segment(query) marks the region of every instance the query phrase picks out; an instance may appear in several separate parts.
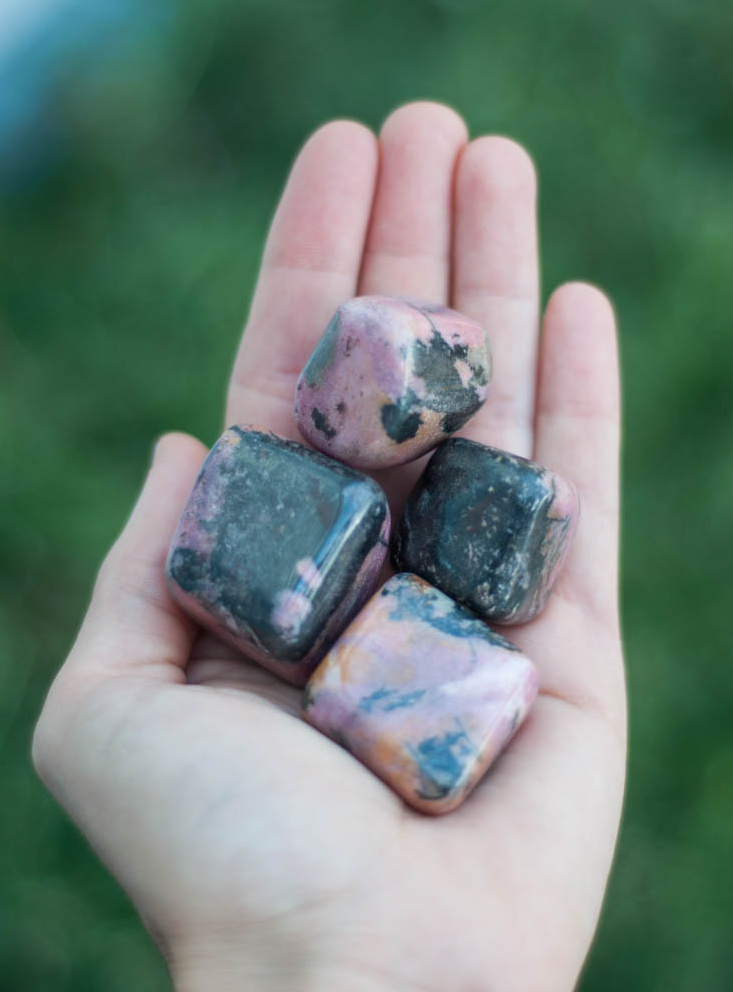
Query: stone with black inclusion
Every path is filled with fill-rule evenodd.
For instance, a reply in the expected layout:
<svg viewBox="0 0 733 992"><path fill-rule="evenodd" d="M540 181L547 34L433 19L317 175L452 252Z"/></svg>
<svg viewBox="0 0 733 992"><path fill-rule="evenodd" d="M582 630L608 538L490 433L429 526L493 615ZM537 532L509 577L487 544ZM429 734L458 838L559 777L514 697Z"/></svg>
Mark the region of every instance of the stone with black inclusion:
<svg viewBox="0 0 733 992"><path fill-rule="evenodd" d="M529 621L544 608L567 553L579 513L577 493L569 481L537 463L465 439L452 438L439 447L408 499L399 525L394 536L392 554L395 569L416 573L488 621L511 624Z"/></svg>
<svg viewBox="0 0 733 992"><path fill-rule="evenodd" d="M448 597L415 575L403 574L393 576L355 618L312 675L303 694L304 718L367 765L410 805L426 813L446 813L462 803L520 726L535 697L538 682L534 666L517 648Z"/></svg>
<svg viewBox="0 0 733 992"><path fill-rule="evenodd" d="M193 617L252 658L293 684L302 685L328 648L375 588L389 540L389 513L384 493L373 480L310 449L262 430L237 425L224 433L207 457L181 517L171 545L166 568L169 586L174 597Z"/></svg>
<svg viewBox="0 0 733 992"><path fill-rule="evenodd" d="M410 299L372 296L353 298L338 309L308 361L298 381L294 411L300 432L314 447L356 468L374 469L403 464L428 451L469 421L486 399L492 369L487 332L471 319L444 306Z"/></svg>

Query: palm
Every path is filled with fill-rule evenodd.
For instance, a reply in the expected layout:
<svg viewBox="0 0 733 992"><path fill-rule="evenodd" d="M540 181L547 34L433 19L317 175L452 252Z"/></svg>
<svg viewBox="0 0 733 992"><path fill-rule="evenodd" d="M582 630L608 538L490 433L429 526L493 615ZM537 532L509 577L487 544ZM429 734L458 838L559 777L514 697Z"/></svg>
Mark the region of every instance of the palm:
<svg viewBox="0 0 733 992"><path fill-rule="evenodd" d="M133 669L128 663L85 695L111 728L103 772L90 770L107 801L93 813L67 802L164 943L193 945L209 931L292 936L293 958L319 947L335 975L356 972L364 980L403 990L531 989L537 992L571 987L594 931L615 835L623 781L624 707L615 593L617 407L612 317L603 296L586 286L568 285L556 293L546 315L537 377L538 297L532 174L519 148L502 139L481 139L466 148L461 122L443 107L416 104L395 113L383 130L378 181L374 139L358 125L338 122L319 131L297 161L274 221L253 306L229 392L227 423L253 422L297 439L291 404L298 373L338 303L358 293L406 294L449 303L488 326L495 357L495 392L464 434L539 460L573 478L581 492L582 516L571 559L545 613L508 634L541 668L541 692L531 716L502 759L461 809L438 820L413 813L357 761L298 719L298 692L205 634L199 637L166 603L153 638L166 643L167 666L154 656ZM178 509L200 456L200 448L180 439L175 483ZM411 465L378 475L397 511L420 467ZM123 850L138 834L156 874L126 865ZM140 536L142 556L159 577L164 540L152 552ZM75 750L89 750L90 720L78 720ZM98 640L83 645L85 656L99 652Z"/></svg>

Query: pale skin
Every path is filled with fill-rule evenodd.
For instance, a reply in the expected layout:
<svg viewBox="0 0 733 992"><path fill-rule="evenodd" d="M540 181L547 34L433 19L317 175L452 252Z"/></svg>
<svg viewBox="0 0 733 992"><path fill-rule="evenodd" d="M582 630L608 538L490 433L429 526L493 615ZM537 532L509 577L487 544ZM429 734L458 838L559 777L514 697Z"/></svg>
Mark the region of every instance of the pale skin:
<svg viewBox="0 0 733 992"><path fill-rule="evenodd" d="M570 558L545 612L531 624L503 630L539 666L540 692L534 710L503 756L461 808L441 818L414 813L354 758L299 719L299 692L197 628L174 604L165 587L162 566L177 519L206 451L202 443L184 434L168 434L158 443L144 488L126 526L103 564L78 639L50 691L34 737L34 760L41 776L127 892L167 958L177 992L569 992L575 985L597 924L619 820L625 767L625 697L617 602L619 400L614 315L604 294L584 282L556 288L540 320L534 170L526 151L506 138L484 136L469 142L463 121L444 105L421 103L401 107L387 119L378 138L356 122L336 121L315 132L297 158L272 224L250 313L228 392L225 423L255 423L297 440L292 408L296 377L337 305L355 294L406 294L452 305L488 327L496 363L491 398L463 434L539 461L573 479L581 496L581 519ZM380 475L397 509L420 467L408 466Z"/></svg>

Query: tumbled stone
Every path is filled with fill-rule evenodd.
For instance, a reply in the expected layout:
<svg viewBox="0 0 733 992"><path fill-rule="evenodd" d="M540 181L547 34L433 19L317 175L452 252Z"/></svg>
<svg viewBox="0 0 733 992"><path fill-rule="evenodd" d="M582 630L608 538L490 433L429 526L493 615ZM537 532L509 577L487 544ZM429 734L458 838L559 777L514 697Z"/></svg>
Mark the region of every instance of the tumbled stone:
<svg viewBox="0 0 733 992"><path fill-rule="evenodd" d="M184 609L207 627L269 669L294 684L303 685L313 668L376 586L389 538L389 512L383 491L371 479L297 443L251 427L235 426L224 433L207 457L184 510L171 545L166 568L171 592Z"/></svg>
<svg viewBox="0 0 733 992"><path fill-rule="evenodd" d="M464 439L454 438L445 442L435 453L407 501L399 527L394 535L392 555L395 568L418 574L485 619L512 625L530 620L543 609L566 556L577 521L579 508L576 491L571 483L537 463Z"/></svg>
<svg viewBox="0 0 733 992"><path fill-rule="evenodd" d="M447 813L463 801L518 728L536 696L537 678L534 666L519 650L445 595L414 575L400 574L391 578L353 621L315 671L305 689L303 704L305 718L356 756L412 806L427 813Z"/></svg>
<svg viewBox="0 0 733 992"><path fill-rule="evenodd" d="M303 436L316 448L357 468L374 469L406 463L426 452L464 425L486 400L491 370L490 350L485 330L468 318L445 307L403 298L369 296L352 299L338 309L299 378L295 403L296 420Z"/></svg>

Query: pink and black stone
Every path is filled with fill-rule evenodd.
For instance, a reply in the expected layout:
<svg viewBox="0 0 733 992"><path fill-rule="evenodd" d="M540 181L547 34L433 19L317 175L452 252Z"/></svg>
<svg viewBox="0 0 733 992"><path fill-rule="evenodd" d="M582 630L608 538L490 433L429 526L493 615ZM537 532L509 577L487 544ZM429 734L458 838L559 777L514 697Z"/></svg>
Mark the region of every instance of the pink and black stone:
<svg viewBox="0 0 733 992"><path fill-rule="evenodd" d="M486 620L515 625L532 619L544 608L565 559L578 518L579 504L573 484L535 462L464 439L454 438L445 442L434 454L407 501L402 518L393 539L392 556L395 569L417 573Z"/></svg>
<svg viewBox="0 0 733 992"><path fill-rule="evenodd" d="M469 421L486 399L491 371L491 356L486 332L471 319L445 307L403 298L369 296L352 299L338 309L298 379L294 411L300 432L314 447L356 468L377 469L405 463L430 450Z"/></svg>
<svg viewBox="0 0 733 992"><path fill-rule="evenodd" d="M208 455L182 514L170 548L166 568L170 590L180 605L203 625L286 680L302 686L320 659L375 588L389 542L389 512L385 495L373 480L297 443L249 426L234 426L225 432Z"/></svg>
<svg viewBox="0 0 733 992"><path fill-rule="evenodd" d="M414 575L398 574L390 579L350 625L312 675L303 694L304 718L367 765L410 805L426 813L445 813L457 807L467 796L521 724L537 693L537 676L533 664L509 642L435 588Z"/></svg>

